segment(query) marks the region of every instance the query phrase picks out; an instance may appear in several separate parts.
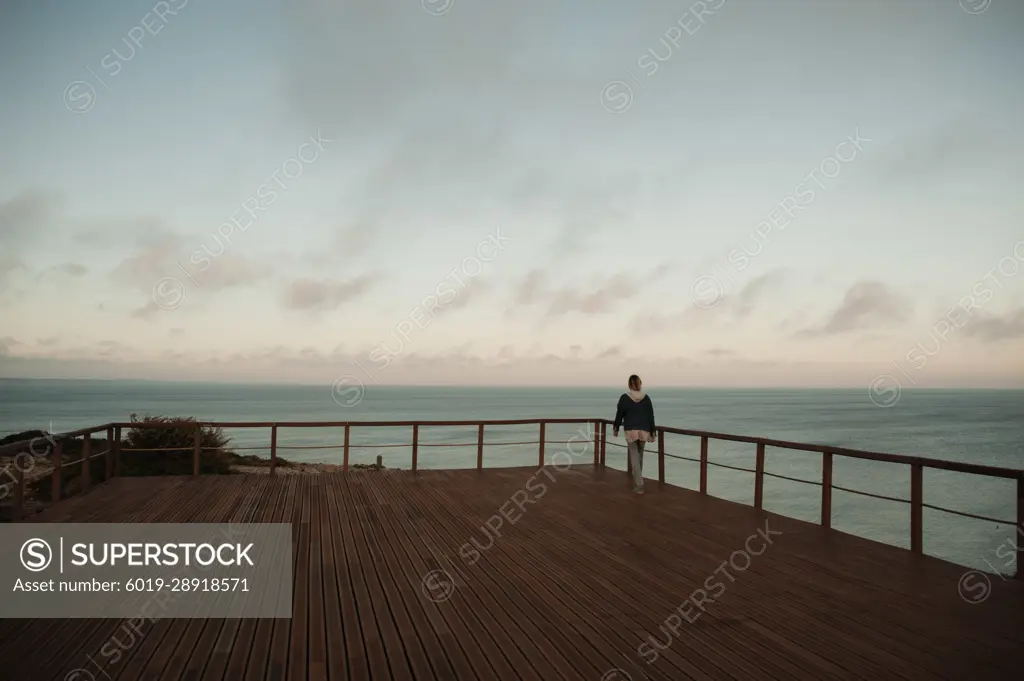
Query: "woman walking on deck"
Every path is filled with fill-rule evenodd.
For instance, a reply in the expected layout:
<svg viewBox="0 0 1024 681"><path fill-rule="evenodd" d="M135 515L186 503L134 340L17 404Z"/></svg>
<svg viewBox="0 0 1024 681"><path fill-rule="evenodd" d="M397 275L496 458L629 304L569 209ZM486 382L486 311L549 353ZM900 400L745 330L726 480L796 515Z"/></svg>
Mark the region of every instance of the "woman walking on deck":
<svg viewBox="0 0 1024 681"><path fill-rule="evenodd" d="M629 392L622 395L619 400L613 428L613 436L617 438L620 427L624 425L629 457L633 475L633 492L639 494L644 493L642 469L644 445L648 442L653 442L656 428L652 401L642 390L642 382L636 374L629 376L628 383Z"/></svg>

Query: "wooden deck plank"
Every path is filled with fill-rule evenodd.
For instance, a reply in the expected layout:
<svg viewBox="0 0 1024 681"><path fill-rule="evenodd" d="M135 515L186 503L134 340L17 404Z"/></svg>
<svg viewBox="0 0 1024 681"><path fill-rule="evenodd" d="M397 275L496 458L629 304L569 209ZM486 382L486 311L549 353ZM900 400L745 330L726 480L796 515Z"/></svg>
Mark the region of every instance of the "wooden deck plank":
<svg viewBox="0 0 1024 681"><path fill-rule="evenodd" d="M495 672L475 645L459 618L447 623L438 610L423 594L422 578L429 570L416 552L410 548L417 540L408 534L409 525L403 521L418 510L416 499L401 495L386 494L382 484L365 485L366 492L373 495L373 501L380 509L382 520L383 548L386 553L385 559L397 569L391 574L405 586L406 604L438 679L469 679L492 678Z"/></svg>
<svg viewBox="0 0 1024 681"><path fill-rule="evenodd" d="M320 522L313 514L312 477L302 476L295 479L300 488L298 494L301 501L301 511L299 515L299 532L293 539L296 549L292 617L290 621L279 620L275 628L275 642L281 642L273 647L269 681L279 681L283 679L305 679L307 675L307 646L309 638L309 621L310 599L316 597L312 592L312 577L310 573L312 524ZM287 628L288 638L283 637ZM280 674L276 669L280 663Z"/></svg>
<svg viewBox="0 0 1024 681"><path fill-rule="evenodd" d="M269 638L272 632L273 620L248 618L240 622L225 674L224 679L234 679L250 678L250 672L253 678L261 678L265 672ZM287 479L278 478L273 481L273 488L277 490L275 510L272 515L274 522L289 522L291 518L291 506L294 501L295 486L290 484Z"/></svg>
<svg viewBox="0 0 1024 681"><path fill-rule="evenodd" d="M324 610L326 606L324 575L325 556L329 550L330 540L325 541L324 527L329 527L330 510L325 503L326 496L325 489L330 479L317 476L311 479L310 492L312 500L311 518L310 563L309 607L308 624L309 629L308 642L308 654L309 676L313 678L327 679L327 630Z"/></svg>
<svg viewBox="0 0 1024 681"><path fill-rule="evenodd" d="M211 618L202 629L201 635L191 649L186 651L186 656L178 677L183 681L197 681L201 676L206 666L211 660L214 649L227 623L226 618ZM243 488L240 493L245 495L243 502L227 520L231 524L250 522L252 516L258 509L267 492L266 485L268 479L261 477L257 479L240 480L235 484ZM225 591L212 594L218 607L227 606L239 598L238 594ZM259 561L259 555L254 558ZM217 577L215 573L210 577Z"/></svg>
<svg viewBox="0 0 1024 681"><path fill-rule="evenodd" d="M381 655L371 659L371 674L373 679L390 678L396 681L411 681L413 676L406 650L388 605L382 584L384 579L379 566L375 564L368 543L373 540L374 529L364 501L354 491L365 478L353 476L349 481L348 492L345 496L346 512L350 514L355 550L363 580L365 601L359 602L360 620L364 613L373 612L374 629L364 627L364 641L371 647L371 637L375 637L381 649Z"/></svg>
<svg viewBox="0 0 1024 681"><path fill-rule="evenodd" d="M329 532L331 544L330 565L324 568L328 577L326 607L328 638L328 673L331 681L346 681L350 679L364 679L369 677L366 652L363 642L349 570L349 565L342 527L346 524L337 495L342 494L348 477L342 476L328 480L326 487L330 519Z"/></svg>
<svg viewBox="0 0 1024 681"><path fill-rule="evenodd" d="M459 548L468 536L468 525L462 525L452 531L449 518L435 509L428 494L429 484L417 484L411 492L402 487L409 482L396 475L397 495L416 494L423 508L409 520L414 532L424 539L432 571L441 570L449 572L444 579L455 579L459 588L470 603L469 610L479 619L481 628L491 636L477 638L493 665L511 665L506 673L517 673L531 679L562 678L556 666L565 661L552 661L534 646L525 632L518 626L496 599L493 591L479 586L475 589L463 588L470 583L456 563ZM463 600L451 598L438 604L442 612L458 608ZM441 479L436 472L431 472L430 478ZM576 678L576 674L571 674L569 678Z"/></svg>
<svg viewBox="0 0 1024 681"><path fill-rule="evenodd" d="M155 655L149 664L159 676L160 681L178 681L185 679L185 669L191 659L195 662L191 677L196 678L209 657L212 644L219 632L219 628L223 621L219 618L197 619L183 620L183 631L176 647L172 648L166 641L160 648L164 651L170 649L169 660ZM260 481L247 481L241 476L231 476L226 479L231 483L231 493L243 497L242 503L233 506L226 514L215 512L211 514L211 520L224 518L226 522L235 522L245 515L248 503L257 490L261 489ZM225 594L211 594L209 598L225 601ZM203 644L204 637L209 640Z"/></svg>
<svg viewBox="0 0 1024 681"><path fill-rule="evenodd" d="M139 645L134 647L127 656L127 663L120 665L116 673L112 675L114 679L158 678L172 663L176 666L184 662L187 651L181 644L190 625L201 626L205 624L205 620L175 619L161 618L151 625ZM240 487L232 476L222 476L217 486L203 486L204 480L196 481L196 487L207 492L202 503L198 511L184 519L175 515L173 522L211 522L217 519L228 517L240 500L239 495Z"/></svg>
<svg viewBox="0 0 1024 681"><path fill-rule="evenodd" d="M510 495L524 486L532 473L507 473L513 489L501 488L501 493L489 497L475 507L468 506L464 496L460 510L470 512L446 518L438 517L439 524L453 528L454 546L461 547L468 541L471 548L480 552L479 564L459 565L469 588L487 583L486 589L498 595L513 621L533 620L536 630L532 648L551 659L553 650L559 650L564 656L562 674L568 669L587 678L599 678L607 669L619 666L604 658L602 646L586 646L589 626L577 628L578 621L567 618L558 594L547 589L549 571L535 564L519 562L501 549L516 550L514 542L505 541L510 537L492 538L485 544L482 540L474 545L473 540L478 539L486 522L507 502ZM449 509L455 504L450 496L437 496L438 503L424 505L436 509ZM442 486L420 485L424 494L442 495ZM485 567L493 561L492 571L503 578L489 583L483 581L488 575ZM532 593L531 603L525 603L523 593ZM572 640L565 636L562 629L573 632ZM458 589L454 597L460 597Z"/></svg>
<svg viewBox="0 0 1024 681"><path fill-rule="evenodd" d="M967 604L956 593L962 567L671 486L650 485L645 496L631 495L623 472L588 465L557 473L540 502L527 506L514 524L505 521L492 546L481 528L538 469L352 472L314 476L211 476L199 478L116 479L32 517L29 522L178 522L281 521L293 523L295 585L291 620L159 620L122 651L116 664L97 659L94 677L122 681L145 678L226 681L245 679L597 679L614 666L639 679L800 679L857 678L919 680L1017 678L1024 642L1024 582L993 577L992 598L981 604ZM60 681L73 669L86 667L125 622L124 620L16 620L1 624L0 667L12 681ZM783 534L742 572L694 624L685 623L654 665L643 663L635 649L735 551L766 517ZM423 596L421 578L436 568L452 572L458 585L452 597L436 604ZM482 558L471 566L459 556L459 547L476 539Z"/></svg>
<svg viewBox="0 0 1024 681"><path fill-rule="evenodd" d="M721 606L713 606L688 639L691 648L685 658L699 657L708 648L703 627L710 623L717 627L712 633L716 645L723 647L726 655L733 655L737 652L759 652L760 673L780 678L797 678L808 673L816 676L827 675L839 678L843 670L824 657L800 649L800 655L781 655L777 646L764 645L758 650L754 639L746 633L736 631L743 618L753 614L744 609L739 616L729 617L715 611ZM631 604L642 604L645 611L669 613L713 575L714 566L693 573L693 585L688 592L679 592L677 588L665 588L665 582L651 574L651 570L628 572L615 581L607 574L599 576L604 587L615 598L605 598L603 603L592 603L592 607L609 609L609 616L618 611L628 610ZM555 542L551 545L566 551L566 561L574 560L575 551L605 549L587 544L579 547L572 547L573 540L584 535L571 513L558 516L562 524L551 528L543 528L547 536L541 538L541 543ZM603 565L616 565L616 570L630 570L631 558L652 551L652 546L630 544L625 559L615 552L603 556ZM623 492L607 499L606 507L610 510L620 506L623 499L635 506L630 494ZM652 627L650 623L637 629L659 636L660 621ZM671 575L676 583L687 574L667 567L665 574ZM640 588L635 592L629 592L622 587L631 583ZM683 555L690 556L691 547L678 547ZM615 510L624 515L627 519L629 506ZM579 592L576 598L588 601L588 593ZM793 658L803 658L803 668L794 664ZM568 581L566 589L575 590L577 585ZM719 557L729 555L729 550L719 550ZM672 656L670 652L665 656L671 660Z"/></svg>
<svg viewBox="0 0 1024 681"><path fill-rule="evenodd" d="M371 678L371 669L373 679L386 679L390 677L386 655L375 619L376 615L372 605L366 580L362 569L360 556L361 552L357 546L354 531L357 518L348 500L350 479L346 478L340 485L337 514L344 519L342 526L342 544L345 548L346 573L355 608L358 634L365 656L354 658L353 662L361 665L363 676L357 676L354 665L351 670L351 679Z"/></svg>
<svg viewBox="0 0 1024 681"><path fill-rule="evenodd" d="M907 630L906 623L891 629L885 634L881 634L868 625L860 625L857 621L860 610L848 604L842 608L844 617L838 619L822 616L817 627L801 631L802 636L811 636L822 627L838 626L847 630L848 635L839 638L846 645L857 646L859 642L858 634L875 639L867 656L878 657L881 648L893 645L893 636L898 636L901 631L911 631L915 641L921 637L913 631L922 627L927 628L931 626L926 618ZM821 593L820 598L808 596L813 591L817 576L806 570L771 575L767 578L770 585L779 590L787 591L787 598L775 602L774 606L785 609L799 603L810 603L813 611L836 601L836 593ZM674 540L669 537L663 540L675 548L665 555L673 556L672 561L663 565L666 570L686 570L700 563L700 558L694 555L694 536L709 529L703 528L691 535L687 535L688 545L684 546L673 544ZM787 556L792 556L798 547L787 542L787 552L775 552L760 560L753 572L745 573L743 589L749 587L758 593L758 572L763 568L776 569L787 564ZM882 604L881 611L872 616L871 623L892 618L894 596L888 591L885 598L878 597L877 602ZM792 532L790 523L799 522L784 518L775 518L771 521L787 528L786 537L799 537L799 532ZM915 654L916 648L907 641L893 648L902 657ZM961 640L950 640L945 631L939 630L932 635L940 639L946 638L945 643L955 649L962 649ZM948 670L950 663L933 660L933 668L937 671ZM980 645L988 647L992 642L990 634L981 637ZM891 547L869 543L868 549L875 550L881 549L891 551ZM706 504L727 504L730 510L735 506L712 498ZM912 601L907 600L902 606L912 607ZM678 560L678 556L688 556L683 563ZM759 607L754 597L751 608ZM978 637L978 633L972 631L968 637ZM862 603L875 604L870 598ZM742 536L732 542L742 542ZM738 506L744 512L751 510ZM649 560L658 560L648 555ZM906 619L904 615L897 616Z"/></svg>
<svg viewBox="0 0 1024 681"><path fill-rule="evenodd" d="M571 594L579 580L573 578L579 561L580 550L571 548L573 541L581 536L575 519L563 513L540 512L541 521L534 523L524 523L524 530L529 537L531 527L536 528L537 536L543 537L553 533L559 535L554 544L545 549L540 559L548 564L547 573L557 576L562 573L564 586ZM632 591L636 581L618 571L603 575L599 573L622 558L615 554L604 554L591 564L595 569L594 580L590 584L599 583L604 584L598 599L589 603L589 612L593 614L605 607L605 620L618 622L629 616L647 596L641 592L637 594ZM689 635L673 644L662 656L675 664L675 669L670 672L671 676L688 676L692 678L738 678L743 676L728 659L720 659L707 647L695 643L693 637ZM677 606L680 599L668 599L643 609L643 613L656 614L657 619L652 618L645 628L632 621L633 630L625 630L630 642L625 649L632 653L643 638L632 631L654 631ZM550 504L560 496L559 486L566 485L565 473L554 473L555 483L549 480L550 490L540 502ZM566 557L560 571L551 567L551 548L563 549ZM599 538L585 541L583 551L605 549L605 542ZM703 660L704 669L700 670L692 664L692 660ZM625 657L617 664L620 668L632 661ZM580 594L575 594L575 601L583 603L587 600L586 596L580 601ZM566 527L555 527L556 523L567 523ZM524 548L532 543L524 542Z"/></svg>
<svg viewBox="0 0 1024 681"><path fill-rule="evenodd" d="M410 594L410 582L403 578L393 554L385 555L381 545L387 545L383 511L392 501L371 497L368 489L376 486L376 480L369 484L357 484L366 481L366 476L353 479L352 491L355 497L363 506L370 524L374 529L373 540L368 541L368 549L381 581L391 614L397 630L402 639L402 645L413 674L415 678L453 678L451 667L440 648L433 639L432 631L424 625L425 620L409 613L422 612L419 593ZM426 643L425 638L431 639L430 644ZM413 626L414 618L419 627Z"/></svg>
<svg viewBox="0 0 1024 681"><path fill-rule="evenodd" d="M127 667L134 655L138 654L146 637L130 629L123 618L110 618L98 620L69 620L77 624L79 636L70 632L65 635L68 645L60 650L51 663L33 673L32 678L42 681L46 679L63 679L65 672L61 669L77 662L76 667L92 671L95 675L108 674L114 679ZM181 488L182 480L172 482L165 492L150 497L143 513L127 518L119 515L116 503L109 501L106 509L98 515L90 516L93 522L187 522L200 517L207 510L216 491L225 487L223 481L204 481L204 487L183 503L177 493ZM126 496L145 495L145 490L134 490ZM156 624L148 625L147 636L155 628ZM230 496L224 495L229 502Z"/></svg>
<svg viewBox="0 0 1024 681"><path fill-rule="evenodd" d="M247 647L251 640L240 635L244 628L244 623L254 623L252 619L242 620L234 618L226 620L210 655L202 676L203 681L217 681L226 677L227 669L236 650L240 653L239 657L243 665L249 651ZM264 501L245 522L269 523L274 522L282 511L285 488L280 484L273 484L277 480L270 480L266 483ZM240 678L243 672L239 671L235 678Z"/></svg>
<svg viewBox="0 0 1024 681"><path fill-rule="evenodd" d="M56 637L57 645L49 647L55 654L51 661L34 669L31 676L40 680L56 676L60 678L62 662L66 664L68 660L77 660L79 668L88 669L106 665L108 656L110 660L125 659L124 647L130 649L135 645L136 633L125 629L123 619L79 620L52 620L56 625L65 624ZM104 507L93 513L82 513L93 522L150 522L165 517L177 486L172 483L164 494L149 498L135 490L119 495L116 484L109 489L112 495ZM181 513L198 512L199 506L185 504L180 507ZM135 513L125 514L118 507L122 504L138 509ZM144 501L143 505L136 504L140 500ZM70 520L64 515L62 521ZM115 646L104 650L104 646Z"/></svg>
<svg viewBox="0 0 1024 681"><path fill-rule="evenodd" d="M551 559L553 546L563 547L572 540L574 533L570 530L560 534L552 546L545 543L546 549L536 563L524 562L517 568L514 563L506 563L507 569L500 569L500 574L544 574L544 581L558 579L559 574L564 574L563 585L571 594L573 588L572 583L580 581L573 578L574 572L578 572L578 552L568 551L568 558L564 565L557 565ZM493 545L486 549L486 557L507 555L512 561L521 561L528 551L531 541L519 541L520 532L529 536L532 527L543 533L546 522L554 517L565 518L557 514L532 512L533 507L525 507L526 511L511 529L505 528L506 536L494 541ZM687 676L694 678L709 678L685 663L685 659L709 655L707 647L694 647L686 656L676 657L676 662L683 662L682 668L678 667L672 672L672 677ZM496 510L514 494L537 471L531 471L511 481L512 485L504 491L504 495L482 507L483 513ZM553 474L549 472L536 475L536 480L547 481L548 489L537 503L541 505L558 493L558 484L565 484L561 473ZM620 608L613 608L603 620L618 622L637 602L633 595L623 593ZM584 611L582 620L578 617L566 625L575 631L588 628L586 621L602 619L593 617L594 610ZM620 656L614 661L606 661L607 666L628 670L636 670L636 661L627 656ZM566 600L556 592L551 592L542 600L549 601L559 601L571 612L580 595ZM651 610L660 613L663 621L678 603L664 602ZM729 663L715 668L716 679L728 675ZM525 588L542 593L546 590L543 584L531 584ZM635 649L641 638L632 638L625 649ZM598 650L609 649L606 643L602 645L600 636L595 633ZM614 590L616 582L614 576L605 583L607 588ZM600 595L606 602L609 595L607 591ZM645 673L657 675L657 670L648 669ZM597 561L594 567L600 569L601 561ZM473 528L479 534L480 528Z"/></svg>
<svg viewBox="0 0 1024 681"><path fill-rule="evenodd" d="M14 650L20 650L25 644L42 646L46 649L53 649L52 641L57 640L62 645L67 643L68 633L72 630L82 629L86 626L82 621L70 620L34 620L30 626L25 626L23 620L9 620L4 623L9 625L0 641L0 660ZM106 510L114 507L102 502L121 499L120 511L128 523L134 518L142 518L154 501L151 497L140 494L126 496L118 483L108 483L95 489L93 493L98 496L96 505L90 513L83 513L83 522L102 522L102 513ZM32 518L27 522L35 522L36 518ZM174 489L169 483L168 489Z"/></svg>
<svg viewBox="0 0 1024 681"><path fill-rule="evenodd" d="M650 579L652 583L644 590L650 593L670 593L672 585L655 575L660 574L672 574L674 579L689 577L693 588L697 588L735 547L742 547L745 536L732 533L708 543L706 547L695 546L692 535L687 535L687 543L680 544L667 537L660 544L668 549L667 555L685 557L679 562L661 564L661 570L652 570L645 574L637 575L637 579ZM728 585L728 601L742 597L742 591L758 594L763 587L755 581L773 556L766 553L766 557L759 557L749 570L745 571L739 586ZM800 594L792 594L778 603L768 602L774 609L764 620L773 623L772 629L786 628L789 622L803 622L806 614L792 608L793 598ZM801 657L807 658L809 651L828 652L828 659L817 654L807 661L816 666L830 665L833 658L842 659L846 653L836 648L822 650L822 641L800 648ZM711 613L720 613L722 608L735 609L739 617L749 617L766 612L763 607L765 603L753 598L745 602L742 607L715 605ZM660 563L659 551L649 545L634 546L634 551L639 551L645 562ZM808 581L807 576L796 575L796 579L778 577L775 583L776 588L788 582L802 587ZM736 639L743 646L751 643L746 633L738 634L723 631L724 637ZM794 626L790 633L800 636L813 636L814 628L802 628ZM862 658L859 663L862 668L872 668L871 658ZM827 619L820 622L817 628L831 626ZM840 637L846 643L850 643L851 639ZM767 651L778 646L766 646ZM671 535L671 528L664 529ZM746 531L753 528L752 523Z"/></svg>
<svg viewBox="0 0 1024 681"><path fill-rule="evenodd" d="M303 479L294 477L286 482L290 489L289 496L288 517L292 525L293 563L293 601L300 594L305 595L308 574L297 567L300 562L305 566L308 561L308 515L304 518L309 500L303 488ZM265 660L262 668L252 660L246 674L247 678L271 681L280 681L287 677L290 637L293 619L273 619L271 628L267 635L268 639L262 656ZM254 653L258 653L260 645L258 641L253 647Z"/></svg>

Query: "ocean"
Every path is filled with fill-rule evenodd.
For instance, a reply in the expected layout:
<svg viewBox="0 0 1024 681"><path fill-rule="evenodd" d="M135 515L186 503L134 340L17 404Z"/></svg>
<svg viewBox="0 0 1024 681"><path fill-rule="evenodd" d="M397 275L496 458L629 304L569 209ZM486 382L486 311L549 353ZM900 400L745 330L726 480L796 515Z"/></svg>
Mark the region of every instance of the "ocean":
<svg viewBox="0 0 1024 681"><path fill-rule="evenodd" d="M613 418L620 388L432 387L369 386L364 392L329 386L243 385L126 381L0 379L0 436L29 429L71 430L112 421L128 421L131 415L192 416L209 421L478 420L548 418ZM649 388L659 425L887 452L1024 469L1021 427L1024 422L1024 390L904 390L894 406L876 407L864 390ZM1001 524L969 519L926 508L923 513L925 552L969 567L1006 574L1015 572L1011 548L1023 540L1015 529L1016 482L929 469L924 470L924 503L1009 521ZM909 549L909 505L837 491L833 492L833 528ZM834 485L909 500L910 474L908 466L834 457ZM475 467L477 428L422 428L420 438L421 445L417 464L425 469ZM407 468L411 465L410 427L352 428L350 462L370 463L381 453L385 467ZM763 499L766 510L812 522L820 520L820 487L766 476ZM307 449L319 445L338 447L343 441L342 428L278 429L279 455L294 461L340 463L341 449ZM766 472L817 482L821 480L821 456L814 453L767 448ZM753 473L709 467L709 494L745 504L753 503ZM496 444L485 447L484 466L537 466L537 444ZM732 466L754 468L755 445L711 440L708 459ZM235 452L267 454L269 429L227 429ZM666 463L666 481L687 488L699 487L699 465L670 457ZM537 440L538 426L492 426L486 429L485 442L504 443ZM565 448L581 426L549 425L546 433L548 456ZM699 439L668 434L667 453L699 458ZM610 428L607 466L625 470L625 449L612 446ZM579 435L572 444L574 461L592 461L592 454ZM657 478L656 454L645 457L645 476ZM363 447L382 444L401 445L376 449Z"/></svg>

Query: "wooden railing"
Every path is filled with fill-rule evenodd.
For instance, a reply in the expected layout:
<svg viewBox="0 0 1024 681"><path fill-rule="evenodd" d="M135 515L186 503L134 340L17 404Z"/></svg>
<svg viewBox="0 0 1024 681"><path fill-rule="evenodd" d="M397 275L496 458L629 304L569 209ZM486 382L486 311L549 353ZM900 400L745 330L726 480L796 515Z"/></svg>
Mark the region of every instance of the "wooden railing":
<svg viewBox="0 0 1024 681"><path fill-rule="evenodd" d="M1024 470L998 467L821 445L660 426L657 431L658 482L665 485L665 461L670 458L700 463L699 493L708 495L708 467L713 466L754 474L754 508L763 509L765 476L821 487L821 526L832 528L832 492L836 490L910 505L910 542L913 553L923 554L922 511L926 508L974 519L1016 526L1024 536ZM203 427L270 429L270 447L245 449L269 449L269 474L275 475L279 450L342 449L342 471L349 471L350 449L411 447L411 470L418 470L420 447L476 447L476 469L484 468L484 446L538 445L538 466L545 466L546 445L552 443L545 430L548 424L583 424L593 428L592 444L594 465L604 468L608 444L607 429L614 423L606 419L537 419L425 421L261 422L197 422L188 424L196 430L192 448L192 476L199 476L202 450L200 435ZM121 453L183 451L181 447L163 449L126 449L122 447L121 429L164 428L181 428L181 422L141 422L111 423L53 436L57 440L51 498L60 500L62 468L81 464L82 493L89 492L91 462L102 456L105 462L105 481L121 473ZM1017 481L1016 520L994 518L947 508L925 502L923 494L923 471L928 468ZM835 456L905 465L910 469L910 500L843 487L833 483L833 465ZM801 479L765 471L766 447L818 453L823 457L821 481ZM280 429L331 428L343 429L340 445L278 446L278 436ZM712 461L708 457L710 440L755 444L755 467L750 469ZM411 429L411 441L399 443L354 445L350 441L352 428L406 427ZM421 443L420 430L437 427L477 427L476 442L438 443ZM485 442L485 426L538 426L538 440ZM666 434L695 437L700 439L699 459L666 452ZM61 462L62 443L73 437L84 437L82 458L72 462ZM22 518L24 486L23 472L18 469L14 492L15 520ZM104 452L91 454L91 435L105 430L110 445ZM1024 542L1017 542L1017 578L1024 577L1020 566L1024 558ZM0 454L26 444L22 442L0 447ZM627 458L626 473L630 474L631 465ZM623 444L612 442L613 446L625 448Z"/></svg>
<svg viewBox="0 0 1024 681"><path fill-rule="evenodd" d="M61 498L62 489L61 482L64 471L80 465L82 493L86 493L90 490L92 477L91 467L96 459L103 457L105 464L104 482L115 476L112 465L120 439L120 431L111 424L97 426L59 434L51 434L47 437L10 443L0 447L0 455L9 455L13 453L15 457L12 485L12 520L20 520L24 516L25 506L25 469L19 462L17 457L24 454L35 458L34 445L37 440L42 439L53 442L53 449L50 455L53 463L51 491L51 500L55 501ZM72 461L64 461L63 453L66 442L82 437L82 456ZM106 430L108 448L99 452L92 452L92 435Z"/></svg>
<svg viewBox="0 0 1024 681"><path fill-rule="evenodd" d="M911 552L923 554L923 532L922 513L925 508L974 519L1015 526L1024 537L1024 470L974 464L821 445L669 427L658 427L659 483L665 484L665 457L700 463L699 492L708 495L708 466L715 466L754 474L754 507L763 509L763 492L765 476L801 483L821 486L821 526L831 529L832 513L832 491L837 490L873 498L910 504L910 536ZM1016 481L1016 520L995 518L961 511L926 503L923 496L923 471L927 468L992 477ZM835 485L833 481L833 460L835 456L905 465L910 468L910 499L887 496ZM765 468L765 455L766 447L812 452L822 455L822 481L808 480L767 472ZM710 461L708 455L710 439L755 444L755 469L745 468ZM700 458L671 454L665 451L665 433L700 438ZM1024 542L1017 541L1017 578L1024 578L1021 562L1024 558ZM602 420L602 451L600 457L603 465L605 454L606 430L611 421ZM630 467L627 456L627 474Z"/></svg>

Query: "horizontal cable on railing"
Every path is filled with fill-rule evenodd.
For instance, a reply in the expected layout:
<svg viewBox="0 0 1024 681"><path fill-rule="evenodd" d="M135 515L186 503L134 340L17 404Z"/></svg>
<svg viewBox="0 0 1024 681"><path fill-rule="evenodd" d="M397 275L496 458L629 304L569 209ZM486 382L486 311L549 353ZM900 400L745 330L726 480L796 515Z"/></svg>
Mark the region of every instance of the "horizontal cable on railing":
<svg viewBox="0 0 1024 681"><path fill-rule="evenodd" d="M337 449L344 448L346 445L307 445L303 446L299 445L290 446L278 445L276 448L280 450L295 450L318 449Z"/></svg>
<svg viewBox="0 0 1024 681"><path fill-rule="evenodd" d="M757 471L753 469L743 468L715 462L709 460L706 462L710 465L729 469L743 472L756 473Z"/></svg>
<svg viewBox="0 0 1024 681"><path fill-rule="evenodd" d="M373 444L357 445L353 444L349 447L353 449L362 448L383 448L406 447L410 447L413 445L410 443L396 443L394 444Z"/></svg>
<svg viewBox="0 0 1024 681"><path fill-rule="evenodd" d="M627 445L624 445L620 443L614 442L606 442L606 444L608 444L612 446L623 448L627 448Z"/></svg>
<svg viewBox="0 0 1024 681"><path fill-rule="evenodd" d="M767 471L762 472L764 475L796 482L820 486L822 483L819 481L808 480L791 477L779 474L771 473Z"/></svg>
<svg viewBox="0 0 1024 681"><path fill-rule="evenodd" d="M922 503L921 506L927 508L948 513L970 518L1004 524L1016 525L1014 521L998 519L969 513L941 507L925 503Z"/></svg>
<svg viewBox="0 0 1024 681"><path fill-rule="evenodd" d="M427 443L419 442L418 445L420 447L457 447L472 446L476 446L479 444L477 442L465 443Z"/></svg>
<svg viewBox="0 0 1024 681"><path fill-rule="evenodd" d="M832 488L838 490L879 499L905 503L911 503L910 500L886 496L843 487L837 485L833 485Z"/></svg>
<svg viewBox="0 0 1024 681"><path fill-rule="evenodd" d="M512 445L535 444L540 444L540 440L536 441L510 441L488 442L483 443L486 445ZM547 444L551 444L550 442L546 442Z"/></svg>
<svg viewBox="0 0 1024 681"><path fill-rule="evenodd" d="M698 458L688 457L680 455L676 455L670 454L666 452L664 456L676 459L683 460L700 463L701 459Z"/></svg>
<svg viewBox="0 0 1024 681"><path fill-rule="evenodd" d="M84 459L79 459L69 462L62 462L62 467L69 467L73 465L81 463Z"/></svg>

